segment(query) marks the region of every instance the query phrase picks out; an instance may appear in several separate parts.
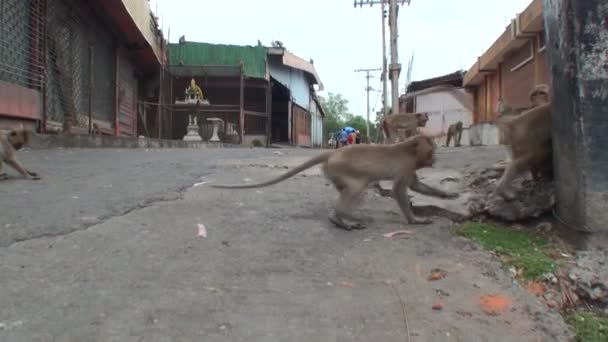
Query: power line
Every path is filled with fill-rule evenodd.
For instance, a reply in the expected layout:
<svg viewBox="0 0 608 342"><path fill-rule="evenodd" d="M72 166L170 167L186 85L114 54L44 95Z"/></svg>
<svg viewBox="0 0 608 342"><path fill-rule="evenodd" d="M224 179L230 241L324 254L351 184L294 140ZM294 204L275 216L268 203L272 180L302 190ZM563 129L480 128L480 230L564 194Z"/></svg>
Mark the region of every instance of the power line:
<svg viewBox="0 0 608 342"><path fill-rule="evenodd" d="M370 104L369 93L374 89L370 87L370 79L375 76L369 74L371 73L370 72L376 71L380 71L383 69L379 68L374 68L376 69L359 69L354 71L358 73L361 72L365 72L366 74L365 79L366 77L366 88L365 88L367 96L367 110L366 131L366 135L369 140L369 130L370 108Z"/></svg>
<svg viewBox="0 0 608 342"><path fill-rule="evenodd" d="M371 7L376 4L380 4L382 12L382 27L383 59L383 87L384 96L383 97L384 107L386 107L387 98L386 73L387 75L385 36L385 5L389 4L389 19L391 62L389 67L391 84L392 106L392 113L397 114L399 110L399 77L401 69L401 65L398 61L398 31L397 20L399 5L405 6L406 2L409 6L411 0L354 0L354 7L368 5Z"/></svg>

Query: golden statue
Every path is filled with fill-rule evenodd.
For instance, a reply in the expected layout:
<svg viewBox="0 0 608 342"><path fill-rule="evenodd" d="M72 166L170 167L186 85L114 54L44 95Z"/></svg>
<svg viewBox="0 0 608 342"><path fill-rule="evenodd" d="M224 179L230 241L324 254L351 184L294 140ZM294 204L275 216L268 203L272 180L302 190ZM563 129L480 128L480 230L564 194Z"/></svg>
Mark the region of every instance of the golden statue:
<svg viewBox="0 0 608 342"><path fill-rule="evenodd" d="M195 95L195 98L193 98L198 102L202 102L204 98L203 93L201 89L196 83L194 79L195 78L191 78L190 86L186 89L186 99L191 98L191 95Z"/></svg>

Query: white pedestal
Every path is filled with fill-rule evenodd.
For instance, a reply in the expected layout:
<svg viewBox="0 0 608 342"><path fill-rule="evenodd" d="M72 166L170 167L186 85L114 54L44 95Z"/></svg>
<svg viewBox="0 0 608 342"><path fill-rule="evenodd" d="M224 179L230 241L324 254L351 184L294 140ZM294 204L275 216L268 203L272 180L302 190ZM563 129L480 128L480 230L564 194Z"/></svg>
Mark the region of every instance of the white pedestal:
<svg viewBox="0 0 608 342"><path fill-rule="evenodd" d="M199 126L198 126L196 117L192 118L193 117L189 115L189 124L187 127L187 134L183 137L183 141L202 141L202 139L198 132L199 132Z"/></svg>
<svg viewBox="0 0 608 342"><path fill-rule="evenodd" d="M219 127L220 123L224 121L223 120L219 118L208 118L207 121L211 121L213 126L213 132L211 137L209 141L214 142L219 142L220 140L218 135Z"/></svg>

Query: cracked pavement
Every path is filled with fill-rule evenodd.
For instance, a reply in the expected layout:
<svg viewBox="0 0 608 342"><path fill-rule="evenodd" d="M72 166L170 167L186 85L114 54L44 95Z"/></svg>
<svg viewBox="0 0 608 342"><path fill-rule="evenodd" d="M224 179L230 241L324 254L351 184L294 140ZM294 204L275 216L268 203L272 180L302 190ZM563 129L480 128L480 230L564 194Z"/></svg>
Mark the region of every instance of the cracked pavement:
<svg viewBox="0 0 608 342"><path fill-rule="evenodd" d="M318 152L305 149L234 149L172 150L66 149L22 152L22 161L45 178L38 182L14 179L0 183L0 341L403 341L450 341L566 341L567 329L560 316L549 311L502 270L497 259L450 232L451 221L436 217L433 224L406 226L412 232L404 238L386 239L383 234L404 228L396 203L369 190L359 210L374 220L367 230L348 232L333 228L325 218L337 195L315 168L273 187L248 190L215 189L192 185L205 180L229 183L266 179ZM438 167L469 168L475 158L490 164L504 156L492 149L446 150L439 154ZM513 298L513 308L499 316L488 316L479 309L479 296L501 292ZM426 278L434 267L448 271L447 278L429 283ZM198 223L206 225L208 238L197 237ZM431 309L438 301L444 305L441 311Z"/></svg>

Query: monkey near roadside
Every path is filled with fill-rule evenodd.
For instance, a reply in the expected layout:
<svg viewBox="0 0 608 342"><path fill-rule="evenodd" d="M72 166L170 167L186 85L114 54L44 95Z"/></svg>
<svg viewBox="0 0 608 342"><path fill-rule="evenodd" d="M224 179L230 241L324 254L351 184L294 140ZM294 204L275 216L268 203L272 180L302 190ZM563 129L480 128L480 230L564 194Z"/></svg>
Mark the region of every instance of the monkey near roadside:
<svg viewBox="0 0 608 342"><path fill-rule="evenodd" d="M449 126L447 134L446 147L449 147L451 139L453 138L454 140L454 146L457 147L461 146L461 141L463 128L463 124L461 121L457 121L457 122Z"/></svg>
<svg viewBox="0 0 608 342"><path fill-rule="evenodd" d="M419 113L404 113L389 115L381 119L381 123L384 135L384 139L385 143L392 143L401 141L410 137L418 133L418 127L425 127L429 119L428 113L424 112Z"/></svg>
<svg viewBox="0 0 608 342"><path fill-rule="evenodd" d="M29 142L29 132L21 124L18 127L9 129L8 130L0 129L0 179L7 179L7 174L3 172L3 162L10 166L19 172L23 177L37 180L41 178L37 174L26 169L18 160L16 154L20 149Z"/></svg>
<svg viewBox="0 0 608 342"><path fill-rule="evenodd" d="M338 227L348 230L364 228L362 220L351 213L353 207L370 183L382 180L392 180L394 197L408 223L415 224L425 224L433 221L417 218L413 215L408 198L407 191L408 187L415 191L432 196L443 198L457 198L458 194L450 193L432 187L420 182L416 174L416 169L432 166L435 160L435 152L436 146L432 138L422 135L417 135L399 143L388 145L351 145L340 149L322 153L276 178L262 183L239 185L213 185L211 187L239 189L263 187L275 184L287 179L317 164L321 164L325 175L334 185L339 194L339 198L333 210L328 219Z"/></svg>

